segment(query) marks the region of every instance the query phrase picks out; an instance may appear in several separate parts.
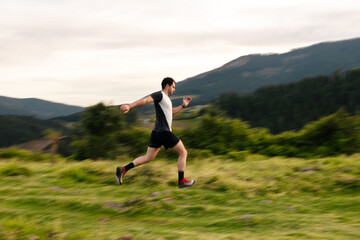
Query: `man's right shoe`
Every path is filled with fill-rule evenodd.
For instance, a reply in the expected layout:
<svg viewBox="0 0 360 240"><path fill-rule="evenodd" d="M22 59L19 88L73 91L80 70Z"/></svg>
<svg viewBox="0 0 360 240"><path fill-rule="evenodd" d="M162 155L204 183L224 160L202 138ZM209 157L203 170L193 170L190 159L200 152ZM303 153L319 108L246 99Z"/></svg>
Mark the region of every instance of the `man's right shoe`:
<svg viewBox="0 0 360 240"><path fill-rule="evenodd" d="M125 174L125 170L124 167L117 167L116 172L116 176L115 174L116 181L119 182L117 183L121 185L122 183L123 178Z"/></svg>
<svg viewBox="0 0 360 240"><path fill-rule="evenodd" d="M183 178L183 180L179 182L178 183L178 187L181 188L190 187L194 185L196 181L194 180L188 180L185 178Z"/></svg>

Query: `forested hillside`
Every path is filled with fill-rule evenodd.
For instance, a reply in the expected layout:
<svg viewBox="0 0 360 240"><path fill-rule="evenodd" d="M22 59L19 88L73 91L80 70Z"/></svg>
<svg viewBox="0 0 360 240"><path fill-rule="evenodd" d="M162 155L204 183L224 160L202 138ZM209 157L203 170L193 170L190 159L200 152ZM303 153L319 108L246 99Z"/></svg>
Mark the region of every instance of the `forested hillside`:
<svg viewBox="0 0 360 240"><path fill-rule="evenodd" d="M175 94L176 96L191 95L195 97L192 104L196 105L208 103L222 94L229 91L233 91L242 95L251 93L260 87L272 84L282 84L300 80L306 77L315 77L321 75L329 75L337 69L341 69L345 71L355 68L360 67L360 38L342 41L320 43L307 47L301 48L282 54L253 54L240 57L218 68L187 79L183 81L178 82Z"/></svg>
<svg viewBox="0 0 360 240"><path fill-rule="evenodd" d="M5 115L0 117L0 147L5 147L14 145L22 143L36 139L42 138L46 129L52 129L56 130L65 134L67 130L61 123L55 121L47 120L42 120L29 116L19 116Z"/></svg>
<svg viewBox="0 0 360 240"><path fill-rule="evenodd" d="M227 93L220 96L216 101L214 105L225 112L228 116L241 119L249 122L252 127L263 127L267 128L273 133L277 133L289 130L298 130L308 123L335 112L341 108L345 108L351 115L360 112L360 69L354 69L344 73L336 72L329 76L308 77L300 81L287 84L268 86L258 89L255 93L245 96L241 96L236 93Z"/></svg>

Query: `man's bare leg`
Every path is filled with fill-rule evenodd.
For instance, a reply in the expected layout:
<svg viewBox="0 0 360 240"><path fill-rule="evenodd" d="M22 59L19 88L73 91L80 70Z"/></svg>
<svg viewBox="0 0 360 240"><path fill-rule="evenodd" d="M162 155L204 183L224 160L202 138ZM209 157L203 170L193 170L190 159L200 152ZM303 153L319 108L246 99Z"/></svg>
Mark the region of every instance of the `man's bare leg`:
<svg viewBox="0 0 360 240"><path fill-rule="evenodd" d="M178 175L179 173L178 186L179 188L190 187L195 184L195 180L188 180L184 177L184 173L186 166L187 155L187 151L181 140L171 149L173 150L179 154L178 163Z"/></svg>
<svg viewBox="0 0 360 240"><path fill-rule="evenodd" d="M178 171L184 172L186 167L187 153L187 151L181 140L171 149L178 153L179 156L178 161Z"/></svg>
<svg viewBox="0 0 360 240"><path fill-rule="evenodd" d="M146 155L138 157L132 162L126 166L122 167L117 167L115 177L117 182L121 185L124 176L127 171L136 166L149 162L155 158L160 149L161 148L156 148L148 147Z"/></svg>
<svg viewBox="0 0 360 240"><path fill-rule="evenodd" d="M161 148L156 148L148 147L146 155L142 156L141 156L137 158L133 161L135 167L140 165L151 161L155 158L158 153L160 149Z"/></svg>

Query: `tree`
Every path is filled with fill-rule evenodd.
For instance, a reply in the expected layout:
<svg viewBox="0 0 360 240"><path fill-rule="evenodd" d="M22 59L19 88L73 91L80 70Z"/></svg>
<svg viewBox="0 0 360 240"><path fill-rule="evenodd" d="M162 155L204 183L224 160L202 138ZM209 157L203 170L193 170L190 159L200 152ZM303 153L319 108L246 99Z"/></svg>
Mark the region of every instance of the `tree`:
<svg viewBox="0 0 360 240"><path fill-rule="evenodd" d="M106 106L102 103L99 103L86 109L81 116L80 125L83 131L79 130L80 136L77 136L78 139L72 144L76 149L75 158L80 160L90 158L96 159L101 158L111 158L116 156L116 149L118 146L118 142L115 134L122 129L124 120L123 116L117 107L111 106Z"/></svg>
<svg viewBox="0 0 360 240"><path fill-rule="evenodd" d="M122 128L122 117L119 110L115 107L111 106L106 106L102 103L99 103L90 107L84 111L81 117L81 124L90 135L99 136L104 136Z"/></svg>

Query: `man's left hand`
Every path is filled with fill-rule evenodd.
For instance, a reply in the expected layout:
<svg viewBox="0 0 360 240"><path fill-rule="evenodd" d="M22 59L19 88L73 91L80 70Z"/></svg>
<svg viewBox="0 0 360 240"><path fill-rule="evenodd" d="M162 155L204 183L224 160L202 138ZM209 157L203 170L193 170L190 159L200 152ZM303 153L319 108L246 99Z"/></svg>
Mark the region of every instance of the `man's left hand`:
<svg viewBox="0 0 360 240"><path fill-rule="evenodd" d="M192 99L191 97L184 97L183 100L183 106L186 106L184 107L188 106L188 105Z"/></svg>

